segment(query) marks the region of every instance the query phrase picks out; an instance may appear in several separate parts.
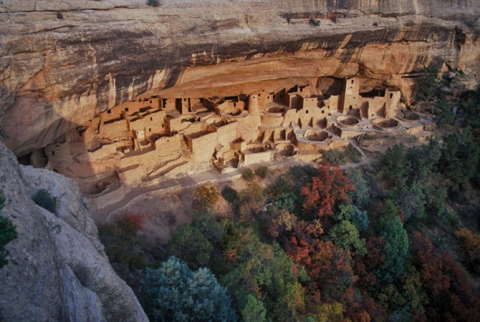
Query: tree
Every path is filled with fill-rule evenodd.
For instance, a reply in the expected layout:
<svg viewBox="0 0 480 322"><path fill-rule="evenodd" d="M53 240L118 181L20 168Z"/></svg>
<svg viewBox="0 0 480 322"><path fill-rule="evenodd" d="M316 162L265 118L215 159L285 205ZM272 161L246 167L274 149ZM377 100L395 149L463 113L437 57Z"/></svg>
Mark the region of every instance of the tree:
<svg viewBox="0 0 480 322"><path fill-rule="evenodd" d="M238 321L231 304L231 300L227 294L225 289L221 287L214 275L206 268L201 268L196 271L191 271L186 264L171 256L167 261L162 263L158 269L147 268L145 275L142 281L142 292L145 303L144 306L151 320L158 321Z"/></svg>
<svg viewBox="0 0 480 322"><path fill-rule="evenodd" d="M193 206L195 210L200 211L198 212L205 211L211 209L215 207L219 199L220 195L218 191L215 187L209 187L206 185L200 185L195 189L194 194Z"/></svg>
<svg viewBox="0 0 480 322"><path fill-rule="evenodd" d="M250 183L247 188L238 193L238 198L236 203L236 207L237 211L240 216L241 221L246 222L253 220L259 213L262 209L265 203L266 199L263 193L262 189L258 184L254 183Z"/></svg>
<svg viewBox="0 0 480 322"><path fill-rule="evenodd" d="M318 172L318 176L312 177L312 182L303 187L301 191L306 197L304 208L308 211L313 211L317 213L318 217L323 218L329 217L333 214L335 205L338 203L348 201L348 193L354 190L354 188L340 167L323 163L319 165Z"/></svg>
<svg viewBox="0 0 480 322"><path fill-rule="evenodd" d="M142 269L148 264L139 242L138 231L143 228L144 215L136 215L131 213L127 213L115 219L114 223L109 223L99 226L99 233L101 240L105 247L105 251L111 263L115 264L114 267L118 275L128 274L128 270L138 269Z"/></svg>
<svg viewBox="0 0 480 322"><path fill-rule="evenodd" d="M255 168L255 173L262 178L266 178L268 171L268 167L266 166L261 166L256 169Z"/></svg>
<svg viewBox="0 0 480 322"><path fill-rule="evenodd" d="M147 0L147 5L155 7L159 6L159 0Z"/></svg>
<svg viewBox="0 0 480 322"><path fill-rule="evenodd" d="M435 109L435 113L437 117L436 123L439 124L451 124L455 121L455 116L453 110L453 104L444 97L441 98L441 99L436 102Z"/></svg>
<svg viewBox="0 0 480 322"><path fill-rule="evenodd" d="M362 174L359 170L353 168L346 171L345 172L351 183L355 189L348 194L350 202L362 209L366 206L369 201L370 197L370 189L367 183Z"/></svg>
<svg viewBox="0 0 480 322"><path fill-rule="evenodd" d="M381 283L385 285L394 283L403 272L408 255L408 248L409 246L407 234L400 219L397 214L394 205L389 199L385 205L380 218L380 234L385 241L385 246L383 250L385 257L384 267L377 267L374 272L378 277Z"/></svg>
<svg viewBox="0 0 480 322"><path fill-rule="evenodd" d="M182 224L172 235L172 240L170 244L169 251L171 255L174 255L187 262L192 267L196 268L206 266L209 262L213 248L212 244L205 237L199 229L188 224Z"/></svg>
<svg viewBox="0 0 480 322"><path fill-rule="evenodd" d="M310 279L306 287L309 299L313 303L319 304L323 301L338 301L342 299L346 293L349 293L353 285L355 278L353 274L352 266L353 264L349 252L337 246L330 241L325 242L320 238L323 231L318 221L310 222L300 221L295 224L293 229L290 233L283 237L283 242L284 248L288 256L296 263L304 267Z"/></svg>
<svg viewBox="0 0 480 322"><path fill-rule="evenodd" d="M350 222L355 226L358 231L363 231L367 229L369 224L369 220L366 211L362 211L358 209L355 205L349 204L340 204L337 211L333 215L333 219L339 221L346 220Z"/></svg>
<svg viewBox="0 0 480 322"><path fill-rule="evenodd" d="M444 139L444 144L441 150L442 154L441 158L439 162L439 167L443 174L450 180L453 192L464 189L469 180L475 175L478 166L480 154L480 148L473 138L472 130L468 127L459 134L453 134L447 135Z"/></svg>
<svg viewBox="0 0 480 322"><path fill-rule="evenodd" d="M261 301L267 312L267 318L277 321L291 321L298 320L299 312L304 311L303 290L297 280L297 276L304 276L304 270L295 267L294 263L276 243L268 244L261 241L253 229L242 227L229 223L221 243L227 265L229 265L228 273L221 278L222 285L225 285L237 304L241 312L244 312L249 300L249 295ZM261 305L257 302L256 306Z"/></svg>
<svg viewBox="0 0 480 322"><path fill-rule="evenodd" d="M480 274L480 234L475 234L470 230L466 228L459 229L455 233L456 236L461 242L462 249L465 254L467 258L467 261L476 272Z"/></svg>
<svg viewBox="0 0 480 322"><path fill-rule="evenodd" d="M255 173L249 168L247 168L242 171L242 178L246 181L253 181L255 178Z"/></svg>
<svg viewBox="0 0 480 322"><path fill-rule="evenodd" d="M468 125L475 129L480 128L480 121L478 117L480 110L480 87L475 91L468 91L464 94L465 98L461 101L460 108L463 110L464 114L462 125L464 128Z"/></svg>
<svg viewBox="0 0 480 322"><path fill-rule="evenodd" d="M378 163L379 169L382 176L390 181L390 183L394 183L401 179L403 179L406 171L405 149L404 145L400 143L388 148L386 152L380 159Z"/></svg>
<svg viewBox="0 0 480 322"><path fill-rule="evenodd" d="M52 197L50 193L45 189L40 189L36 194L33 199L33 200L36 204L52 213L55 213L56 209L56 197Z"/></svg>
<svg viewBox="0 0 480 322"><path fill-rule="evenodd" d="M17 235L15 227L10 219L0 215L0 269L8 263L7 258L9 251L3 248L11 241L18 237ZM0 189L0 212L4 207L5 197Z"/></svg>
<svg viewBox="0 0 480 322"><path fill-rule="evenodd" d="M433 98L436 93L439 86L438 75L438 69L432 66L430 66L419 71L420 76L417 78L413 88L413 91L416 103L429 102Z"/></svg>
<svg viewBox="0 0 480 322"><path fill-rule="evenodd" d="M236 190L228 186L226 186L223 190L222 188L221 194L224 199L230 203L234 203L237 199L238 198L238 194Z"/></svg>
<svg viewBox="0 0 480 322"><path fill-rule="evenodd" d="M357 208L358 207L353 206L354 211L352 215L350 220L360 232L367 230L367 229L369 225L369 220L366 211L362 211Z"/></svg>
<svg viewBox="0 0 480 322"><path fill-rule="evenodd" d="M333 243L343 248L343 249L350 250L354 253L360 256L365 255L367 251L365 245L365 240L360 238L357 228L353 225L347 220L343 220L334 226L330 231L329 236Z"/></svg>
<svg viewBox="0 0 480 322"><path fill-rule="evenodd" d="M421 283L428 297L428 301L423 304L425 308L426 316L429 321L480 321L480 313L478 309L480 302L478 295L478 291L474 291L472 282L469 280L468 276L458 263L453 260L449 253L445 253L440 256L436 255L435 249L431 241L417 232L410 236L412 252L412 262L420 273Z"/></svg>
<svg viewBox="0 0 480 322"><path fill-rule="evenodd" d="M426 198L422 191L422 185L415 181L411 186L406 192L401 199L401 204L400 204L402 212L405 217L406 222L411 216L418 220L423 220L425 217L425 210Z"/></svg>
<svg viewBox="0 0 480 322"><path fill-rule="evenodd" d="M241 311L243 319L244 322L263 322L267 321L266 316L266 310L262 302L253 296L254 295L249 294L247 297L247 302L243 310Z"/></svg>
<svg viewBox="0 0 480 322"><path fill-rule="evenodd" d="M344 308L341 303L335 302L333 303L326 303L321 305L319 312L317 315L317 320L321 322L346 322L350 320L344 317Z"/></svg>

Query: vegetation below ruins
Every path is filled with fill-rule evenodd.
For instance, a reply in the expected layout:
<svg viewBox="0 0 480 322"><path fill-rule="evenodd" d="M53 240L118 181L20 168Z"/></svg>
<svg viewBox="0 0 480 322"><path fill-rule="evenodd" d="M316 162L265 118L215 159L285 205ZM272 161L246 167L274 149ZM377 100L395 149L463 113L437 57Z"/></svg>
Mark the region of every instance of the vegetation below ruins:
<svg viewBox="0 0 480 322"><path fill-rule="evenodd" d="M110 259L138 294L149 317L155 321L180 317L184 320L208 321L212 319L207 310L216 304L227 320L235 320L232 309L240 321L480 321L480 291L478 284L480 261L479 207L478 196L480 184L479 161L480 157L478 112L480 91L467 93L457 102L459 109L454 121L457 128L449 134L430 138L422 145L395 144L372 163L356 169L341 170L339 166L323 162L316 168L308 166L295 166L279 176L265 170L244 171L245 188L238 191L231 186L218 191L216 187L203 185L196 188L193 203L196 220L190 225L181 225L174 231L168 244L151 246L141 240L141 221L133 214L122 217L115 223L100 228L100 233ZM197 286L204 295L204 302L184 303L190 295L178 299L176 283L180 283L182 292L189 295ZM441 92L423 93L423 97L436 104L441 101ZM217 206L221 197L229 203L228 213L220 213ZM347 149L342 154L329 156L331 163L353 153ZM175 283L165 282L173 279L171 267L178 271ZM163 308L158 306L168 299L173 305ZM205 304L204 308L193 308L194 304ZM143 260L132 260L131 255L139 256Z"/></svg>

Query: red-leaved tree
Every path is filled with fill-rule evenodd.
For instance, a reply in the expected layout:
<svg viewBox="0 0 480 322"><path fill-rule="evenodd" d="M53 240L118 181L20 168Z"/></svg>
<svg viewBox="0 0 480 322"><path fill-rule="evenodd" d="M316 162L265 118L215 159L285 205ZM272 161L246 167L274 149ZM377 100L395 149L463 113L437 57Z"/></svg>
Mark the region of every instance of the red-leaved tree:
<svg viewBox="0 0 480 322"><path fill-rule="evenodd" d="M312 182L302 188L301 192L306 198L303 206L306 211L312 212L316 211L323 224L329 221L329 217L333 214L335 205L340 202L344 202L348 201L348 193L355 190L349 179L340 168L341 167L322 162L319 166L318 171L319 175L313 178Z"/></svg>
<svg viewBox="0 0 480 322"><path fill-rule="evenodd" d="M427 320L438 321L480 321L480 314L478 310L480 303L478 291L472 289L468 276L458 263L453 260L450 254L446 253L441 256L437 256L432 242L417 232L410 236L413 258L413 262L419 271L422 283L429 297L429 303L425 305Z"/></svg>

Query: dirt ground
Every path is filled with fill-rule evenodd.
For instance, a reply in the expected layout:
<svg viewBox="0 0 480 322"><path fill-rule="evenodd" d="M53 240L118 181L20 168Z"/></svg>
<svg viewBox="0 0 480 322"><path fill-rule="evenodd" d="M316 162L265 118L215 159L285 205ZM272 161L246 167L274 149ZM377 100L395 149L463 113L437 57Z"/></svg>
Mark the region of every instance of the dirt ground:
<svg viewBox="0 0 480 322"><path fill-rule="evenodd" d="M192 223L195 219L195 212L192 207L192 202L194 198L193 192L193 188L182 189L178 188L166 194L156 196L150 195L140 198L123 209L117 211L110 216L111 219L124 214L128 213L145 216L142 233L146 235L151 242L165 244L169 241L171 234L181 225L187 223ZM288 166L275 166L270 168L266 178L262 179L257 176L254 182L264 188L276 180L278 176L288 170ZM220 193L225 187L229 186L238 191L245 189L249 183L240 178L211 184L208 184L216 187ZM227 217L231 216L231 211L230 204L224 199L221 196L216 208L218 215Z"/></svg>

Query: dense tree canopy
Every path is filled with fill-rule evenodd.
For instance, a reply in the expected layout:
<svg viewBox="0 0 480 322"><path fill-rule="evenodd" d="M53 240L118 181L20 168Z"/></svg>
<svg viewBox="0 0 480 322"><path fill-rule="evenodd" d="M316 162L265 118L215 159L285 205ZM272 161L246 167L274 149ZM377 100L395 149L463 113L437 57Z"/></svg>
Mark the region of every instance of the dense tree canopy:
<svg viewBox="0 0 480 322"><path fill-rule="evenodd" d="M330 216L334 213L334 208L337 203L348 201L348 193L354 190L354 188L351 184L349 179L339 167L327 164L323 164L319 165L318 172L318 176L313 177L311 183L307 183L302 189L302 194L306 196L304 207L305 209L316 212L320 218L325 218Z"/></svg>
<svg viewBox="0 0 480 322"><path fill-rule="evenodd" d="M397 214L393 204L391 201L387 201L382 212L380 220L380 236L382 236L385 241L385 245L383 251L385 258L384 267L377 268L375 271L379 279L382 284L392 284L400 277L404 270L408 255L409 245L407 233L403 227L403 224Z"/></svg>
<svg viewBox="0 0 480 322"><path fill-rule="evenodd" d="M154 321L217 321L221 322L228 321L238 321L231 304L231 300L222 286L220 286L215 277L208 268L201 268L196 271L191 271L186 264L173 257L162 263L158 269L147 268L143 282L143 294L146 304L146 310L150 318Z"/></svg>

